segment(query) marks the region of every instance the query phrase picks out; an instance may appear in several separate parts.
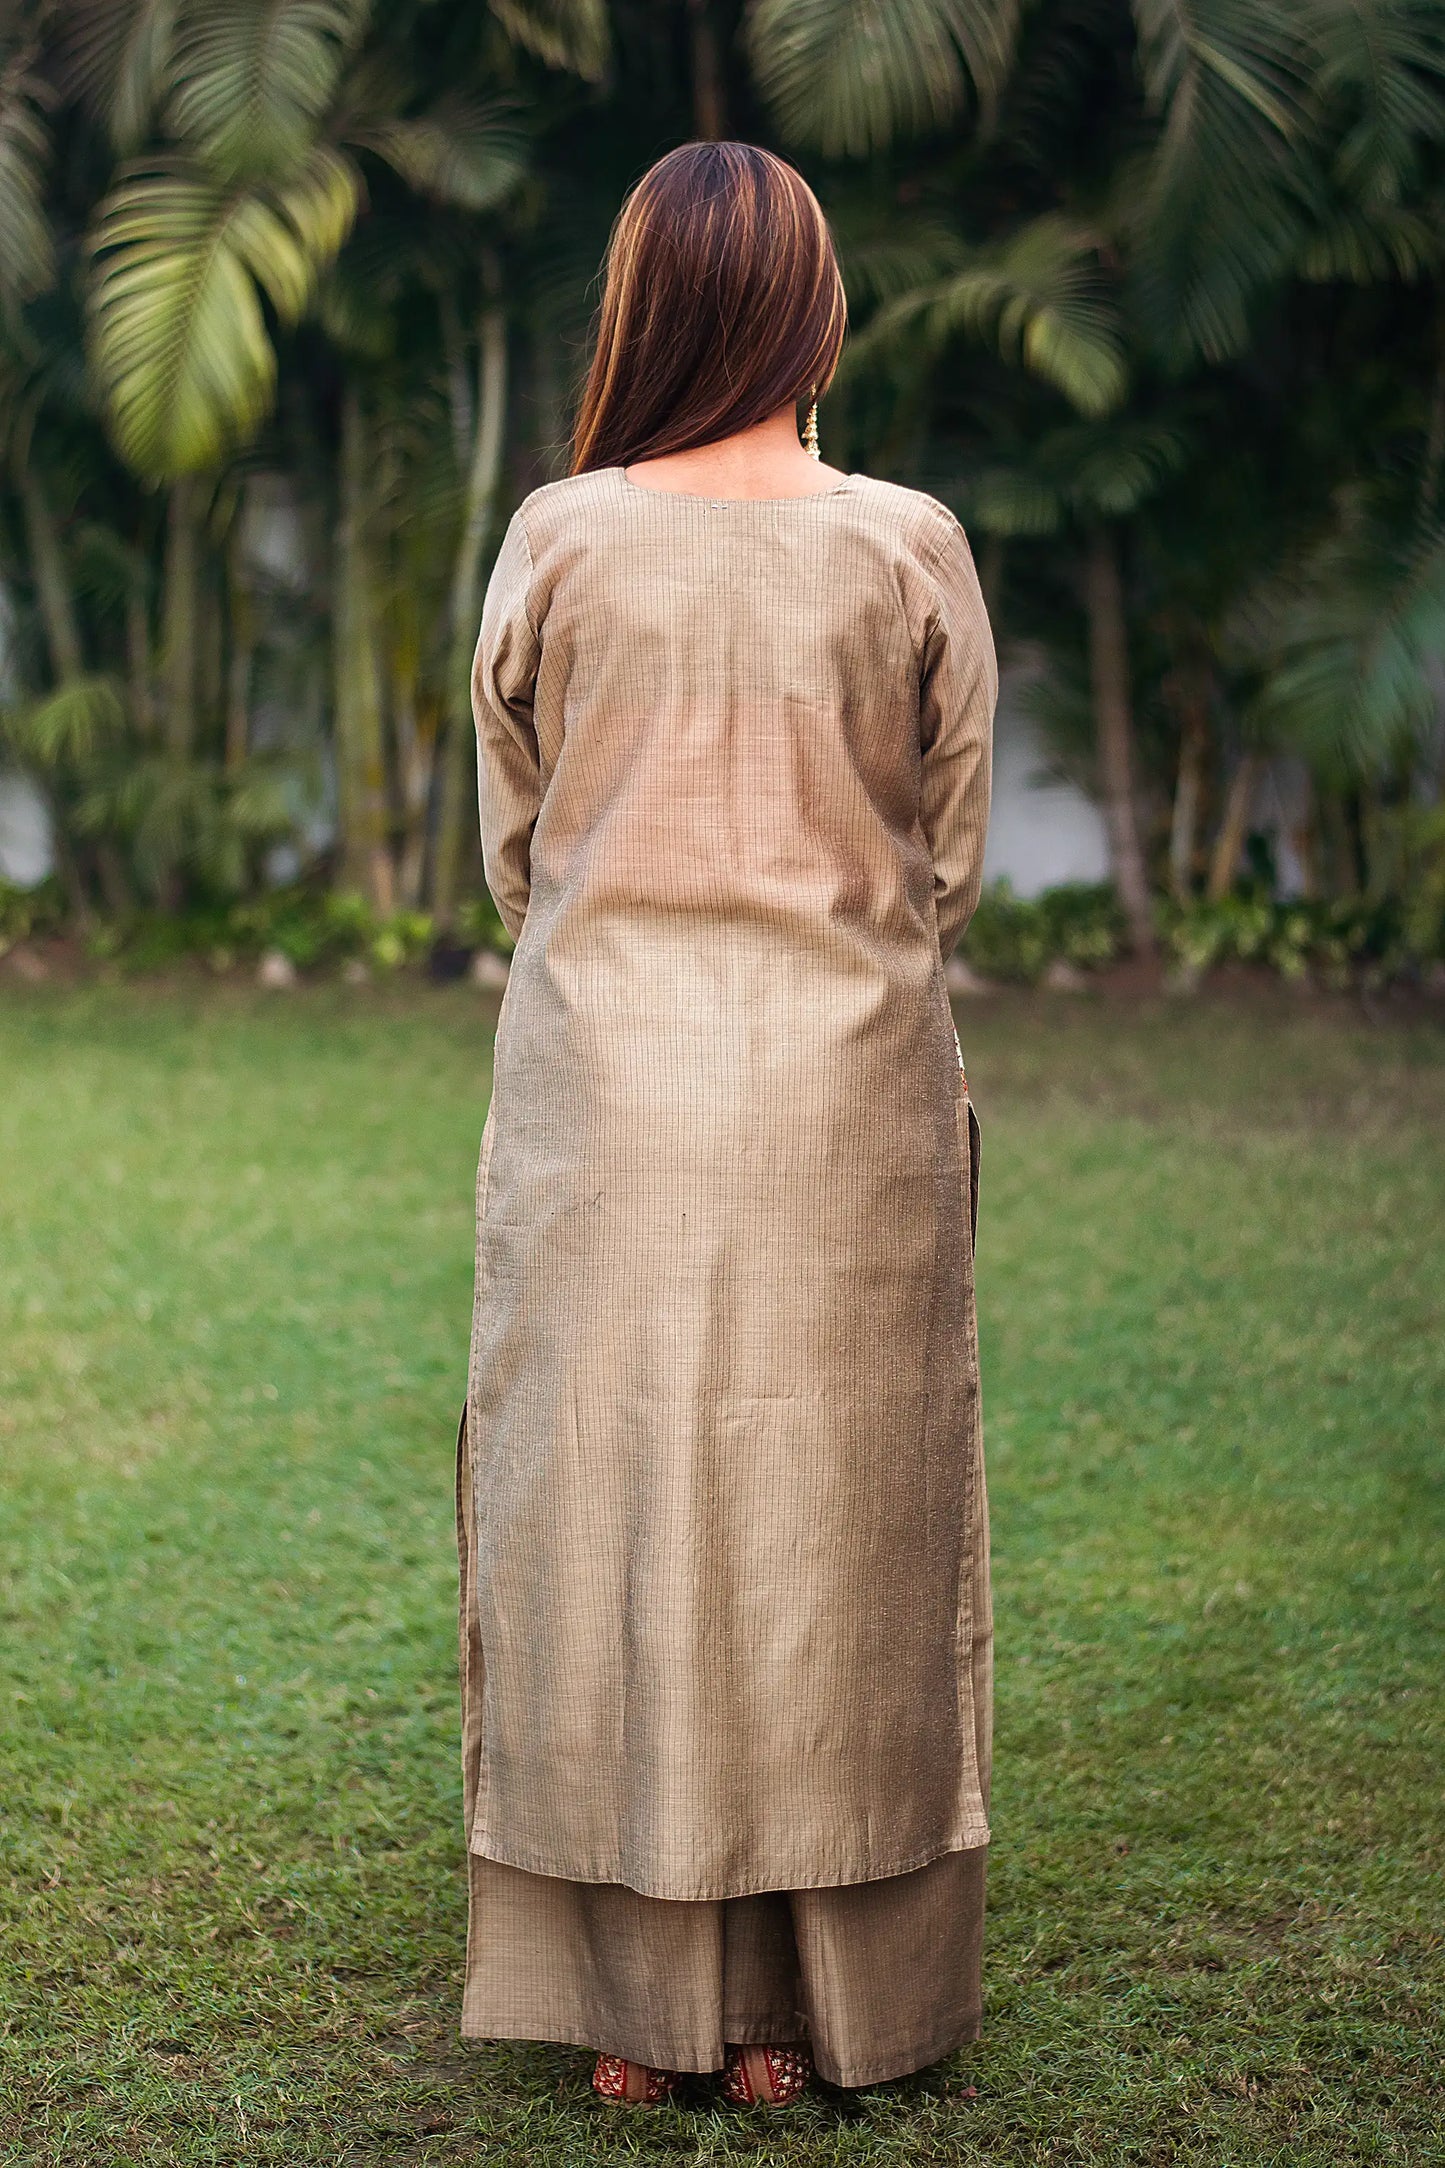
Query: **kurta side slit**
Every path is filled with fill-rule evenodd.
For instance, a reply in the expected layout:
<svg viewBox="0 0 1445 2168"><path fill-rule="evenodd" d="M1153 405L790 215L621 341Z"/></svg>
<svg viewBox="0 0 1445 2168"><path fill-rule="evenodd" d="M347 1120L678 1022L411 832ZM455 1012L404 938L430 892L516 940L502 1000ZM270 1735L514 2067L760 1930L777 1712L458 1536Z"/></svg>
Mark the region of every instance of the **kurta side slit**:
<svg viewBox="0 0 1445 2168"><path fill-rule="evenodd" d="M621 1885L594 1885L535 1875L469 1854L469 1926L461 2032L469 2038L541 2040L584 2047L674 2071L708 2072L722 2067L726 2045L808 2042L822 2078L840 2086L867 2086L927 2066L980 2034L986 1847L948 1854L908 1875L843 1887L684 1903L645 1897ZM464 1718L464 1813L474 1809L478 1742L474 1686L478 1661L472 1476L465 1411L459 1432L457 1502L460 1561L460 1631Z"/></svg>
<svg viewBox="0 0 1445 2168"><path fill-rule="evenodd" d="M978 895L987 804L995 661L971 559L956 520L927 496L856 477L820 498L721 504L639 490L613 470L536 491L512 522L488 591L474 675L487 881L517 945L502 1011L478 1190L477 1295L459 1490L468 1838L473 1912L464 2025L469 2032L568 2039L672 2067L712 2068L729 2023L804 2026L826 2074L852 2084L919 2065L976 2029L990 1727L991 1620L970 1223L978 1154L941 968Z"/></svg>

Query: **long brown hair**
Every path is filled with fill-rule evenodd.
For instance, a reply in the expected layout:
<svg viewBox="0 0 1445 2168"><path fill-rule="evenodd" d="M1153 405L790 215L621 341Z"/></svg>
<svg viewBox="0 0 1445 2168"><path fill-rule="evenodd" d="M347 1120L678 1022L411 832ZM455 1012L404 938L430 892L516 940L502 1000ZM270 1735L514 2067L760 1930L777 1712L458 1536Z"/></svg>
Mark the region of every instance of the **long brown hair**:
<svg viewBox="0 0 1445 2168"><path fill-rule="evenodd" d="M846 305L832 241L821 207L802 176L778 157L748 144L710 141L687 144L662 157L641 179L622 206L609 245L595 349L573 436L573 473L611 467L716 442L827 386L836 366L846 324Z"/></svg>

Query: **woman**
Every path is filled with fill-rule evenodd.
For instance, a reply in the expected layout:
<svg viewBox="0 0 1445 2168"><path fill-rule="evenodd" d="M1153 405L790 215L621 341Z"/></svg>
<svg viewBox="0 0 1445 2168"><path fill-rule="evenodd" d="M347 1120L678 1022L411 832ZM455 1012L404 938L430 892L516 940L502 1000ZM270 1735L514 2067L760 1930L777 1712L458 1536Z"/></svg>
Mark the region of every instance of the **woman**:
<svg viewBox="0 0 1445 2168"><path fill-rule="evenodd" d="M969 1210L978 1157L942 967L977 898L987 812L995 659L972 563L958 522L928 496L821 466L798 443L796 412L829 382L845 330L842 291L824 217L799 175L761 150L715 142L676 150L646 175L618 219L570 479L536 490L512 520L488 591L474 673L486 877L515 945L479 1173L477 1303L460 1459L466 1803L472 1901L463 2031L597 2048L599 2092L632 2101L664 2098L678 2072L723 2068L732 2099L787 2099L808 2074L856 2087L921 2067L977 2033L990 1713L990 1619Z"/></svg>

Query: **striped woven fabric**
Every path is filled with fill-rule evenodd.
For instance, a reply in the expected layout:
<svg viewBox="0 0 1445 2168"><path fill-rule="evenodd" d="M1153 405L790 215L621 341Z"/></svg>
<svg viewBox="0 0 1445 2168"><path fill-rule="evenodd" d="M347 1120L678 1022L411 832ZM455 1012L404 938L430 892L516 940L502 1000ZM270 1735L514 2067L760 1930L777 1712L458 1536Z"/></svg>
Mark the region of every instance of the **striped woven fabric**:
<svg viewBox="0 0 1445 2168"><path fill-rule="evenodd" d="M479 1183L477 1295L468 1391L471 1545L468 1838L474 1854L528 1873L690 1903L877 1881L985 1843L991 1629L969 1207L977 1154L941 968L978 895L988 800L995 657L968 547L954 517L927 496L857 476L805 499L720 502L647 490L611 469L538 490L513 519L489 589L474 672L486 875L517 946L502 1013Z"/></svg>

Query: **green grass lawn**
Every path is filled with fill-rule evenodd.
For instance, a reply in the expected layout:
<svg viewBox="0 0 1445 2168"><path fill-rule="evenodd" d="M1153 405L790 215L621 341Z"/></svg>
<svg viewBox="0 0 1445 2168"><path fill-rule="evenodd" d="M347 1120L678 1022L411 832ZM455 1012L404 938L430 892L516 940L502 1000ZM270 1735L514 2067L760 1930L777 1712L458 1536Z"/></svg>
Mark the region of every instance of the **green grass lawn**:
<svg viewBox="0 0 1445 2168"><path fill-rule="evenodd" d="M1000 1651L987 2040L924 2078L767 2117L718 2111L706 2093L647 2117L594 2106L585 2056L546 2047L463 2047L455 2032L464 1911L455 1738L452 1456L469 1314L472 1175L489 1074L489 1015L468 992L311 990L294 996L107 988L0 995L0 1443L3 1549L0 2158L30 2164L731 2162L822 2164L1420 2163L1445 2160L1442 1676L1445 1652L1440 1435L1445 1396L1445 1033L1426 1025L1213 1004L1134 1011L1078 1000L989 1002L960 1019L986 1138L980 1265Z"/></svg>

